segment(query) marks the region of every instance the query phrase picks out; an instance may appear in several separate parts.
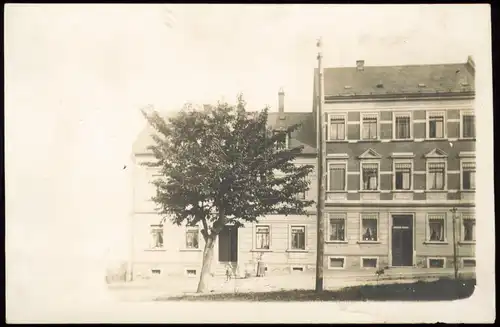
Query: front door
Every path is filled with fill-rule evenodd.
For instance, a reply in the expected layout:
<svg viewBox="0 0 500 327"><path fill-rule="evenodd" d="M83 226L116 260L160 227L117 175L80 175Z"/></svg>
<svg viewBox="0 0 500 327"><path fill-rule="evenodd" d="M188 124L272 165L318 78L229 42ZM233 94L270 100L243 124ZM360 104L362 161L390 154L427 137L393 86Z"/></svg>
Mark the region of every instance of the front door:
<svg viewBox="0 0 500 327"><path fill-rule="evenodd" d="M392 233L392 266L413 266L413 217L410 215L399 215L393 216Z"/></svg>
<svg viewBox="0 0 500 327"><path fill-rule="evenodd" d="M219 262L237 262L238 246L238 229L233 226L225 226L219 235L218 252Z"/></svg>

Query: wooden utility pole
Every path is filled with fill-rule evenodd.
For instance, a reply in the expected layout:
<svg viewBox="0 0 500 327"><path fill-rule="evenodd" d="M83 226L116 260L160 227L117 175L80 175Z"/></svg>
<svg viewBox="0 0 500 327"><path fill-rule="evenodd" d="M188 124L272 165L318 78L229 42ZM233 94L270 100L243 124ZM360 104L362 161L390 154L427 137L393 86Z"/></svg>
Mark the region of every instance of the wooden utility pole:
<svg viewBox="0 0 500 327"><path fill-rule="evenodd" d="M316 44L319 49L317 58L318 62L318 83L319 97L318 95L317 126L317 178L318 189L317 196L317 248L316 271L316 284L315 288L316 292L321 292L323 288L324 249L324 215L325 197L324 176L325 178L324 169L324 141L325 131L323 112L324 91L323 86L323 78L322 55L321 49L322 45L321 37Z"/></svg>
<svg viewBox="0 0 500 327"><path fill-rule="evenodd" d="M453 244L454 272L454 277L456 281L458 278L458 261L457 263L458 257L457 252L456 233L456 216L457 208L455 207L449 210L452 214L452 218L453 238Z"/></svg>

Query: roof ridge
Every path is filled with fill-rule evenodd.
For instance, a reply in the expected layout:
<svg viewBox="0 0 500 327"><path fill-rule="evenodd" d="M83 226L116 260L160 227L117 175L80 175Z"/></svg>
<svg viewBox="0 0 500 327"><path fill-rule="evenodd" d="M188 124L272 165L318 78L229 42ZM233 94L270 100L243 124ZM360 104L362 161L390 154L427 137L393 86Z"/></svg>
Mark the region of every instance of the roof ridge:
<svg viewBox="0 0 500 327"><path fill-rule="evenodd" d="M433 66L452 66L459 65L464 66L468 63L459 62L461 63L456 63L428 64L417 64L395 65L376 65L364 66L364 69L369 68L388 68L407 67L419 67L428 66L426 67ZM329 67L325 67L324 69L355 69L358 67L354 66L333 66Z"/></svg>

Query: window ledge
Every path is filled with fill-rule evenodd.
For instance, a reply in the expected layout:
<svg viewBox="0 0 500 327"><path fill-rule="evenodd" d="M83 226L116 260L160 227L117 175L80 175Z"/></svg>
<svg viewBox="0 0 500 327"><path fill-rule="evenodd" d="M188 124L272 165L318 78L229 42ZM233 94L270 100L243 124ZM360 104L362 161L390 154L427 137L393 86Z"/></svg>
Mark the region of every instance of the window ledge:
<svg viewBox="0 0 500 327"><path fill-rule="evenodd" d="M155 249L147 248L149 249L145 249L144 251L151 252L164 252L167 250L165 249Z"/></svg>
<svg viewBox="0 0 500 327"><path fill-rule="evenodd" d="M475 193L476 190L474 189L462 189L464 190L460 190L460 192L465 193Z"/></svg>
<svg viewBox="0 0 500 327"><path fill-rule="evenodd" d="M197 249L183 248L178 251L185 252L202 252L202 249Z"/></svg>
<svg viewBox="0 0 500 327"><path fill-rule="evenodd" d="M362 193L379 193L382 191L378 190L360 190L357 192Z"/></svg>
<svg viewBox="0 0 500 327"><path fill-rule="evenodd" d="M432 138L428 137L423 140L428 141L448 141L448 138L446 137L436 138Z"/></svg>
<svg viewBox="0 0 500 327"><path fill-rule="evenodd" d="M381 139L361 139L357 141L360 143L372 143L381 142Z"/></svg>
<svg viewBox="0 0 500 327"><path fill-rule="evenodd" d="M358 244L379 244L382 242L378 241L357 241Z"/></svg>
<svg viewBox="0 0 500 327"><path fill-rule="evenodd" d="M413 190L393 190L390 192L395 193L412 193L415 191Z"/></svg>
<svg viewBox="0 0 500 327"><path fill-rule="evenodd" d="M475 141L477 139L474 137L460 137L459 140L471 140Z"/></svg>
<svg viewBox="0 0 500 327"><path fill-rule="evenodd" d="M424 241L423 244L429 244L433 245L431 244L438 245L446 245L450 244L446 241Z"/></svg>
<svg viewBox="0 0 500 327"><path fill-rule="evenodd" d="M325 241L325 243L330 244L348 244L348 241L342 241L328 240L330 241Z"/></svg>
<svg viewBox="0 0 500 327"><path fill-rule="evenodd" d="M444 190L425 190L426 193L446 193L449 191L446 189L442 189Z"/></svg>
<svg viewBox="0 0 500 327"><path fill-rule="evenodd" d="M459 241L458 244L463 245L475 245L476 243L476 241Z"/></svg>
<svg viewBox="0 0 500 327"><path fill-rule="evenodd" d="M252 249L251 252L273 252L273 250L269 249Z"/></svg>
<svg viewBox="0 0 500 327"><path fill-rule="evenodd" d="M348 143L348 140L326 140L326 142L342 143Z"/></svg>
<svg viewBox="0 0 500 327"><path fill-rule="evenodd" d="M347 191L345 190L329 190L325 192L329 193L347 193Z"/></svg>
<svg viewBox="0 0 500 327"><path fill-rule="evenodd" d="M405 139L392 139L393 142L412 142L413 140L413 138L409 138Z"/></svg>
<svg viewBox="0 0 500 327"><path fill-rule="evenodd" d="M300 253L305 253L309 252L309 250L301 249L287 249L286 252L291 252L291 253L295 252Z"/></svg>

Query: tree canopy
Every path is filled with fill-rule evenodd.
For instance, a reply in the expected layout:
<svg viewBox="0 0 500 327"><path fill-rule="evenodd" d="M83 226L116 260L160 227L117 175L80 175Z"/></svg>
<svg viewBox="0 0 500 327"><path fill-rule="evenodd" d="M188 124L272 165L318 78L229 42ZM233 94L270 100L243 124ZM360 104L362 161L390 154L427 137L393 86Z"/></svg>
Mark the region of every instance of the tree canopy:
<svg viewBox="0 0 500 327"><path fill-rule="evenodd" d="M246 104L240 95L236 106L223 103L198 109L188 105L171 118L164 118L157 112L143 113L148 122L157 131L152 136L154 143L147 148L153 152L154 159L146 163L147 166L158 167L162 177L151 182L156 186L156 194L152 199L157 205L161 215L168 218L175 224L195 225L201 222L203 228L201 232L204 238L217 235L228 222L240 227L246 222L253 222L268 214L306 214L305 209L315 202L301 199L298 195L306 191L309 183L306 177L314 168L309 165L296 165L295 158L301 154L302 147L284 148L286 137L301 127L297 124L281 130L273 130L268 124L268 108L255 112L248 112L245 108Z"/></svg>

